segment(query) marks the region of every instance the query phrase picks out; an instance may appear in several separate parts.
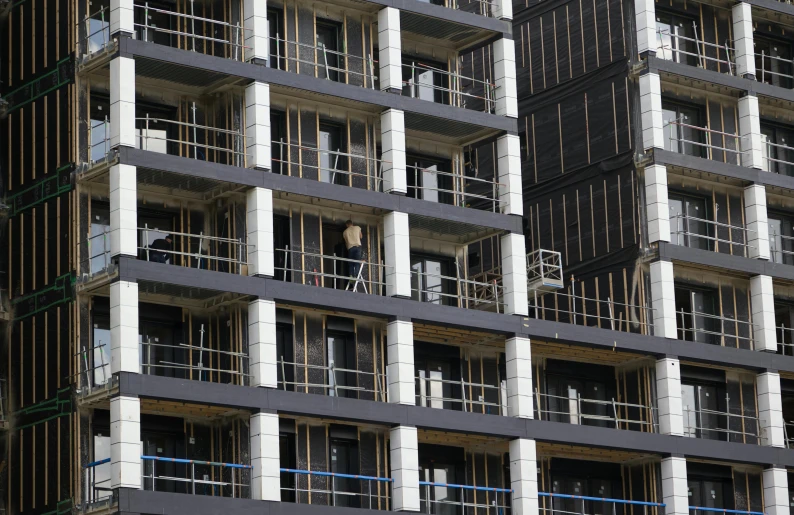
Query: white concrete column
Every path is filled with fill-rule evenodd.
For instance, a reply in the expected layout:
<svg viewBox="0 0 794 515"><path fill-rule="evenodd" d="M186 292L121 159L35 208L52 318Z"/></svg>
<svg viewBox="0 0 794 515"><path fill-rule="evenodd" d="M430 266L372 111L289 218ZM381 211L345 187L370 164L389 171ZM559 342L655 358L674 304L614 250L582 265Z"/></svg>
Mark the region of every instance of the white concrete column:
<svg viewBox="0 0 794 515"><path fill-rule="evenodd" d="M248 85L245 90L245 119L246 161L247 167L271 171L271 138L270 115L270 98L269 85L261 82L255 82Z"/></svg>
<svg viewBox="0 0 794 515"><path fill-rule="evenodd" d="M531 343L529 338L519 337L513 337L506 340L506 345L505 349L508 415L513 417L530 419L534 417L533 408L533 395L531 349Z"/></svg>
<svg viewBox="0 0 794 515"><path fill-rule="evenodd" d="M244 0L244 23L245 61L251 61L257 59L268 61L269 55L268 26L267 15L267 0Z"/></svg>
<svg viewBox="0 0 794 515"><path fill-rule="evenodd" d="M134 0L110 0L110 33L111 37L120 33L131 35L134 33Z"/></svg>
<svg viewBox="0 0 794 515"><path fill-rule="evenodd" d="M392 90L397 92L402 90L402 58L400 24L400 14L399 10L391 7L387 7L380 10L378 14L378 25L379 61L380 72L379 77L380 89L384 91Z"/></svg>
<svg viewBox="0 0 794 515"><path fill-rule="evenodd" d="M497 169L499 185L499 198L503 214L523 215L523 204L522 187L520 137L516 135L506 134L497 138Z"/></svg>
<svg viewBox="0 0 794 515"><path fill-rule="evenodd" d="M657 52L656 41L656 31L655 6L654 0L634 0L637 37L637 43L638 45L637 52L641 55L646 52Z"/></svg>
<svg viewBox="0 0 794 515"><path fill-rule="evenodd" d="M758 351L764 351L773 353L777 352L777 337L775 325L774 290L772 278L770 276L761 275L750 278L751 307L753 326L754 349Z"/></svg>
<svg viewBox="0 0 794 515"><path fill-rule="evenodd" d="M748 250L748 257L769 260L770 256L769 228L767 214L767 203L764 185L753 184L744 188L745 217L747 230Z"/></svg>
<svg viewBox="0 0 794 515"><path fill-rule="evenodd" d="M138 286L136 282L122 281L118 281L110 283L110 329L111 373L125 372L140 373Z"/></svg>
<svg viewBox="0 0 794 515"><path fill-rule="evenodd" d="M494 0L492 6L493 12L493 17L499 19L506 21L511 21L513 18L513 8L511 0Z"/></svg>
<svg viewBox="0 0 794 515"><path fill-rule="evenodd" d="M250 420L250 438L251 442L250 449L250 460L252 468L252 500L281 501L280 490L279 420L278 413L252 413Z"/></svg>
<svg viewBox="0 0 794 515"><path fill-rule="evenodd" d="M251 377L251 386L259 387L278 388L277 380L278 362L276 336L276 306L273 300L258 299L249 302L248 307L249 366L249 373Z"/></svg>
<svg viewBox="0 0 794 515"><path fill-rule="evenodd" d="M764 150L761 137L759 104L757 96L746 95L738 100L740 145L742 152L741 164L744 166L759 169L768 169L763 158Z"/></svg>
<svg viewBox="0 0 794 515"><path fill-rule="evenodd" d="M393 505L393 511L420 511L418 439L416 427L398 426L390 430L390 452Z"/></svg>
<svg viewBox="0 0 794 515"><path fill-rule="evenodd" d="M381 113L381 139L383 170L383 191L387 193L406 194L407 192L405 127L404 112L396 109L389 109Z"/></svg>
<svg viewBox="0 0 794 515"><path fill-rule="evenodd" d="M689 499L688 492L686 459L682 457L668 457L662 459L661 465L662 487L662 491L663 503L666 504L665 511L665 515L689 515Z"/></svg>
<svg viewBox="0 0 794 515"><path fill-rule="evenodd" d="M732 15L736 69L737 76L742 77L748 77L752 78L756 75L754 51L753 30L751 7L749 3L742 2L733 6L732 11Z"/></svg>
<svg viewBox="0 0 794 515"><path fill-rule="evenodd" d="M247 190L247 244L248 275L274 277L274 244L273 211L272 190L258 187Z"/></svg>
<svg viewBox="0 0 794 515"><path fill-rule="evenodd" d="M409 235L409 221L407 213L391 212L384 216L384 245L386 274L386 286L387 296L398 296L411 298L410 240Z"/></svg>
<svg viewBox="0 0 794 515"><path fill-rule="evenodd" d="M110 253L112 257L123 255L137 257L138 251L137 228L137 171L135 166L120 164L112 165L109 173L110 189Z"/></svg>
<svg viewBox="0 0 794 515"><path fill-rule="evenodd" d="M135 62L133 58L117 57L110 61L110 144L111 148L122 146L134 147L139 146L136 135L135 122L136 111L135 106Z"/></svg>
<svg viewBox="0 0 794 515"><path fill-rule="evenodd" d="M677 327L674 277L672 261L657 261L650 264L652 305L654 321L654 335L666 338L677 339Z"/></svg>
<svg viewBox="0 0 794 515"><path fill-rule="evenodd" d="M660 76L655 73L647 73L640 76L639 80L641 108L641 116L643 143L643 149L657 148L666 149L666 144L664 138L662 106Z"/></svg>
<svg viewBox="0 0 794 515"><path fill-rule="evenodd" d="M656 361L656 378L659 430L660 434L684 436L684 425L680 371L680 363L678 359L672 358L664 358Z"/></svg>
<svg viewBox="0 0 794 515"><path fill-rule="evenodd" d="M534 439L516 439L509 442L510 473L512 496L512 514L517 515L539 515L536 444Z"/></svg>
<svg viewBox="0 0 794 515"><path fill-rule="evenodd" d="M767 515L790 515L790 506L787 475L788 475L786 468L772 467L764 470L762 475L764 506L764 513Z"/></svg>
<svg viewBox="0 0 794 515"><path fill-rule="evenodd" d="M762 444L775 447L786 447L783 418L780 376L777 372L764 372L757 375L757 382L758 410Z"/></svg>
<svg viewBox="0 0 794 515"><path fill-rule="evenodd" d="M141 477L142 473L142 451L140 429L140 399L133 397L118 396L110 399L110 407L111 467L110 488L127 488L140 489L142 485Z"/></svg>
<svg viewBox="0 0 794 515"><path fill-rule="evenodd" d="M502 268L502 292L504 300L504 310L505 314L528 315L528 296L525 243L523 234L509 233L502 236L500 240L501 246Z"/></svg>
<svg viewBox="0 0 794 515"><path fill-rule="evenodd" d="M648 239L649 243L660 242L658 241L670 242L670 234L671 230L670 223L668 199L668 188L666 166L662 165L651 165L645 167L644 175L645 179L645 187L646 207L648 226Z"/></svg>
<svg viewBox="0 0 794 515"><path fill-rule="evenodd" d="M515 55L515 45L513 40L504 38L496 40L493 44L494 57L495 109L495 114L514 118L518 118L517 93Z"/></svg>
<svg viewBox="0 0 794 515"><path fill-rule="evenodd" d="M415 378L413 332L413 322L398 320L387 323L387 364L388 402L407 405L416 405L415 390Z"/></svg>

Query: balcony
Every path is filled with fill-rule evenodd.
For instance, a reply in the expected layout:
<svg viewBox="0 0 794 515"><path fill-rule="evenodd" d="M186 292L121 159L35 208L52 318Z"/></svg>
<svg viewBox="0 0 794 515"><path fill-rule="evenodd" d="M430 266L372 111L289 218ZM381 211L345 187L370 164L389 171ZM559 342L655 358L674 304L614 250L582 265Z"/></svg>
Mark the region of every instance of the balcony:
<svg viewBox="0 0 794 515"><path fill-rule="evenodd" d="M749 241L757 239L755 232L741 226L691 216L686 212L676 211L674 203L677 201L673 197L670 202L670 223L671 243L682 246L745 257L751 257L752 251L755 247L751 246Z"/></svg>
<svg viewBox="0 0 794 515"><path fill-rule="evenodd" d="M415 301L461 308L500 312L504 312L504 299L501 278L493 278L488 282L464 278L459 275L460 270L456 268L457 275L453 276L439 273L443 266L432 266L438 262L413 259L415 263L411 270L411 287L412 297Z"/></svg>
<svg viewBox="0 0 794 515"><path fill-rule="evenodd" d="M432 515L465 515L469 513L475 513L489 515L505 515L511 513L511 502L513 490L509 489L453 484L425 481L419 480L420 496L420 512Z"/></svg>
<svg viewBox="0 0 794 515"><path fill-rule="evenodd" d="M281 478L281 502L293 502L307 503L311 498L311 504L352 508L359 508L381 510L390 510L392 478L388 478L330 472L313 471L284 468L280 468Z"/></svg>
<svg viewBox="0 0 794 515"><path fill-rule="evenodd" d="M489 113L493 113L495 109L496 85L490 81L467 76L440 63L426 63L419 59L404 55L402 59L402 95L442 104Z"/></svg>
<svg viewBox="0 0 794 515"><path fill-rule="evenodd" d="M583 495L573 495L545 492L537 492L541 502L540 512L551 515L555 513L563 513L571 515L615 515L619 513L638 515L664 515L666 506L662 503L595 497ZM549 499L552 506L546 507L545 499Z"/></svg>
<svg viewBox="0 0 794 515"><path fill-rule="evenodd" d="M685 108L663 103L665 150L683 154L737 165L741 165L742 154L746 151L742 143L742 139L738 134L709 128L707 124L701 124L702 113L694 108ZM684 110L689 114L681 114Z"/></svg>
<svg viewBox="0 0 794 515"><path fill-rule="evenodd" d="M735 53L727 38L724 42L710 41L701 37L702 33L695 20L681 20L678 15L667 13L657 8L656 57L662 59L731 75L736 75Z"/></svg>
<svg viewBox="0 0 794 515"><path fill-rule="evenodd" d="M719 279L709 276L701 279L707 279L709 285L697 285L676 281L675 291L676 313L676 320L679 340L753 350L754 346L754 328L748 304L741 295L746 295L749 285L719 284ZM719 286L714 287L715 281ZM724 293L727 297L721 298ZM731 295L730 300L726 295Z"/></svg>

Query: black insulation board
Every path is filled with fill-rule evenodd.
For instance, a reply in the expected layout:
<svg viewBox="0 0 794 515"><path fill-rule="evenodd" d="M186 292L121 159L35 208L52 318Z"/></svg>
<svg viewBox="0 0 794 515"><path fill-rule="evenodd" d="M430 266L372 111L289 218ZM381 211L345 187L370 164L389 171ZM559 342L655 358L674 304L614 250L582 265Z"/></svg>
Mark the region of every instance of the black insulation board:
<svg viewBox="0 0 794 515"><path fill-rule="evenodd" d="M371 323L365 322L358 322L356 328L357 369L364 374L358 374L358 386L369 391L358 392L359 399L376 400L373 392L375 389L375 378L372 374L374 370L373 343L373 328ZM385 381L381 381L382 388Z"/></svg>

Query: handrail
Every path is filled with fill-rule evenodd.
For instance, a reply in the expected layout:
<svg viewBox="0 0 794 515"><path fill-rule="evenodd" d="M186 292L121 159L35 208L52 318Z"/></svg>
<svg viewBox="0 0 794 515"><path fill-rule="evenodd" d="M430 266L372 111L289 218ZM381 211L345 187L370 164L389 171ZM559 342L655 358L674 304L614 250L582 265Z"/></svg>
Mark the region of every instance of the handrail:
<svg viewBox="0 0 794 515"><path fill-rule="evenodd" d="M619 499L594 497L577 495L543 492L538 492L538 497L553 497L592 501L601 501L622 504L645 506L666 507L666 503L661 503L642 501L638 501Z"/></svg>
<svg viewBox="0 0 794 515"><path fill-rule="evenodd" d="M609 400L602 400L582 398L578 391L577 396L573 397L543 393L536 389L534 394L537 399L537 411L542 414L576 417L580 426L584 420L610 421L615 423L615 429L623 429L620 424L635 424L643 426L649 426L652 432L658 426L656 421L658 409L653 406L617 401L613 399ZM576 413L569 411L555 411L541 408L541 397L548 399L558 399L565 402L575 401L577 405ZM639 420L623 418L618 415L618 408L635 408L643 410L650 410L651 420ZM612 415L601 415L584 413L582 409L582 403L588 403L608 407L612 407Z"/></svg>
<svg viewBox="0 0 794 515"><path fill-rule="evenodd" d="M203 373L207 372L211 374L226 374L242 383L249 377L247 361L249 357L247 353L228 351L201 346L192 345L181 343L177 345L171 345L156 343L149 341L141 341L140 345L145 348L142 358L146 358L141 363L141 372L148 375L152 375L152 369L161 368L188 371L192 374L187 379L193 379L192 373L196 372L198 376L197 380L205 381ZM184 363L177 362L179 360L153 362L150 350L155 347L165 348L174 351L181 351L189 353ZM215 368L204 365L204 352L209 356L230 356L229 369ZM198 358L198 363L194 365L192 358L194 352ZM236 363L240 370L232 369ZM201 331L203 339L204 328L202 323Z"/></svg>
<svg viewBox="0 0 794 515"><path fill-rule="evenodd" d="M98 466L106 463L110 463L111 459L112 458L106 458L106 459L95 461L85 465L84 468L90 468Z"/></svg>
<svg viewBox="0 0 794 515"><path fill-rule="evenodd" d="M335 477L355 479L366 480L370 480L382 482L393 482L393 478L385 478L373 476L344 474L340 473L317 471L313 471L298 469L280 468L280 472L285 473L291 473L329 477Z"/></svg>
<svg viewBox="0 0 794 515"><path fill-rule="evenodd" d="M671 234L686 236L686 240L676 244L688 247L692 246L689 239L694 238L712 241L716 243L714 251L718 251L720 242L727 245L736 245L744 248L744 257L748 257L749 249L757 248L750 244L750 233L757 233L757 231L744 227L731 225L726 223L705 219L690 216L684 213L680 213L670 217L671 222L676 219L679 223L671 224ZM716 229L714 236L690 231L689 222L693 222L707 224L716 228L723 228L729 230L729 238L733 237L732 231L736 230L742 234L745 241L736 241L723 239L716 235ZM683 219L684 225L680 224ZM685 240L684 237L679 240Z"/></svg>
<svg viewBox="0 0 794 515"><path fill-rule="evenodd" d="M453 195L455 199L453 205L466 207L466 197L477 200L484 200L492 204L492 212L499 212L506 201L499 199L499 190L504 184L497 181L496 174L492 180L469 176L459 173L449 172L412 165L406 165L406 171L414 170L414 185L409 187L409 189L434 191ZM419 184L424 182L419 179L419 173L424 174L433 174L438 176L451 177L453 180L453 189L448 189L437 187L420 186ZM490 186L492 190L490 195L484 194L470 193L466 191L466 182L471 183L478 183Z"/></svg>
<svg viewBox="0 0 794 515"><path fill-rule="evenodd" d="M464 278L411 270L411 276L417 276L417 288L411 287L411 292L418 292L418 301L423 302L433 302L442 298L457 299L458 307L473 309L479 304L496 306L497 313L501 311L503 304L503 294L499 294L504 287L495 279L490 283L482 282ZM457 286L457 293L444 293L442 284L437 285L440 289L433 289L435 285L425 290L423 278L427 277L449 281ZM423 300L423 294L431 297L437 297L431 300Z"/></svg>
<svg viewBox="0 0 794 515"><path fill-rule="evenodd" d="M661 45L662 53L662 59L665 59L665 50L669 51L674 54L677 53L697 58L699 67L705 68L705 61L707 60L728 65L728 75L734 75L735 62L731 61L730 54L734 49L728 45L727 41L722 45L705 41L698 38L690 38L682 35L669 33L669 30L664 30L657 27L657 34L659 37L659 41L662 41L661 35L669 36L670 40L682 40L694 43L697 53L695 53L678 48L673 48L666 45ZM713 57L705 55L701 50L701 45L716 48L718 57ZM720 51L724 51L726 55L726 59L720 59L719 56ZM694 32L697 36L697 25L693 21Z"/></svg>
<svg viewBox="0 0 794 515"><path fill-rule="evenodd" d="M88 251L88 256L80 261L81 266L77 271L83 273L84 268L83 265L87 265L87 273L90 275L106 270L111 263L111 259L110 255L111 249L111 245L110 238L112 234L108 226L104 226L102 232L89 237L79 242L78 247L85 244ZM93 252L94 240L101 238L102 250L94 254ZM103 266L95 270L93 267L94 260L101 257L103 260Z"/></svg>
<svg viewBox="0 0 794 515"><path fill-rule="evenodd" d="M78 26L83 23L85 24L86 34L81 40L87 42L89 46L85 49L87 55L103 50L112 40L110 36L110 6L102 6L95 12L86 14L82 21L78 22ZM95 51L91 51L91 39L98 34L102 34L102 42ZM103 25L100 29L90 32L91 20L99 21ZM99 19L95 18L99 14ZM106 12L108 13L106 18Z"/></svg>
<svg viewBox="0 0 794 515"><path fill-rule="evenodd" d="M291 485L281 486L280 490L295 497L291 499L282 497L283 502L295 502L300 503L308 501L312 504L317 504L335 506L339 504L336 498L345 499L341 505L345 507L363 507L367 503L369 509L389 509L390 486L394 481L390 478L319 471L312 471L300 469L280 468L280 474L294 474ZM308 476L306 485L299 485L296 476L299 475ZM326 481L316 480L320 485L312 484L312 476L324 478ZM358 482L356 486L352 486L348 483L336 480L354 480ZM301 498L297 495L306 493L307 497ZM364 482L367 487L366 492L362 489ZM314 497L308 497L314 494L320 498ZM366 499L366 503L360 501Z"/></svg>
<svg viewBox="0 0 794 515"><path fill-rule="evenodd" d="M450 97L448 103L450 105L465 108L465 97L484 101L484 112L492 113L495 107L495 96L496 84L488 81L465 76L459 73L448 71L419 62L413 61L409 63L402 63L402 67L410 70L411 74L409 79L402 82L403 87L409 87L412 99L418 97L416 88L428 88L449 93ZM430 84L416 83L416 77L417 69L421 72L429 71L447 76L450 83L447 87ZM464 92L462 84L465 81L482 86L484 90L484 96Z"/></svg>
<svg viewBox="0 0 794 515"><path fill-rule="evenodd" d="M470 399L466 397L466 388L469 387L495 390L501 400L503 386L472 382L463 380L454 380L419 376L415 376L415 383L419 383L420 393L415 395L418 406L431 407L433 401L462 403L462 407L464 412L468 411L467 404L481 406L493 407L498 409L500 415L507 415L507 400L496 402L490 402L483 400ZM425 383L435 383L448 384L461 387L461 398L441 397L435 397L428 393Z"/></svg>
<svg viewBox="0 0 794 515"><path fill-rule="evenodd" d="M755 324L748 320L744 320L694 311L694 310L686 312L683 308L676 311L676 316L680 315L681 319L677 329L685 334L690 332L694 336L696 333L722 337L723 338L734 338L749 341L752 347L754 342L754 332ZM735 324L743 324L749 327L749 336L742 336L738 334L733 335L725 334L724 323ZM720 332L717 332L703 328L696 327L696 317L700 317L720 322ZM690 316L692 321L692 327L688 329L685 325L685 316Z"/></svg>
<svg viewBox="0 0 794 515"><path fill-rule="evenodd" d="M225 263L237 265L237 273L244 274L243 265L248 265L248 256L254 249L254 245L245 242L242 238L236 239L205 235L201 233L197 234L177 232L168 229L150 228L147 224L143 227L136 228L143 234L141 240L144 244L139 244L137 250L142 251L146 261L151 261L153 256L159 260L159 254L163 254L197 260L196 264L200 269L202 260L212 261L218 263ZM148 242L148 232L171 234L174 241L171 249L152 249ZM204 243L213 243L219 246L225 245L232 246L233 250L228 257L219 255L218 248L213 252L212 245L205 249ZM181 250L176 250L176 238L186 238L187 240L181 248L187 247L189 251ZM198 252L189 252L191 238L198 239ZM171 265L176 265L171 257Z"/></svg>
<svg viewBox="0 0 794 515"><path fill-rule="evenodd" d="M140 459L147 461L157 461L196 465L217 466L235 469L253 469L252 465L247 465L231 463L217 462L187 459L162 457L145 455L141 455Z"/></svg>
<svg viewBox="0 0 794 515"><path fill-rule="evenodd" d="M323 287L336 288L339 280L345 286L345 290L351 290L358 293L359 284L365 294L382 295L385 286L386 264L369 261L363 259L359 260L332 255L293 250L288 248L275 249L275 253L284 253L284 266L275 266L273 270L283 272L282 280L287 281L287 272L303 275L301 283ZM333 271L325 271L322 262L319 269L307 270L301 257L315 258L321 260L333 260ZM358 265L357 273L350 274L343 270L338 273L336 268L338 262L344 265ZM365 274L365 269L368 265L375 268L372 274ZM293 258L296 254L300 262L297 266ZM325 278L334 280L326 285Z"/></svg>
<svg viewBox="0 0 794 515"><path fill-rule="evenodd" d="M285 391L288 385L294 388L318 388L326 390L329 395L338 396L338 391L348 391L372 393L377 401L379 397L382 402L387 402L388 390L386 386L387 378L385 373L365 371L337 367L333 365L318 365L283 361L283 357L279 357L277 364L280 368L282 377L279 382ZM347 373L368 376L373 376L373 390L360 386L339 385L335 373ZM303 369L305 373L305 381L287 381L285 364L297 370ZM323 383L313 383L308 380L308 370L320 370L328 373L328 379L333 378L333 385L330 380L326 381L326 377L323 373Z"/></svg>
<svg viewBox="0 0 794 515"><path fill-rule="evenodd" d="M760 425L760 417L737 414L715 410L698 408L690 410L688 405L681 408L684 415L684 425L685 433L694 430L695 433L708 431L716 433L721 433L729 435L736 435L756 437L760 440L762 436L763 430ZM704 415L714 415L727 418L727 422L726 426L730 424L731 417L742 420L747 419L755 423L756 432L754 432L743 429L739 431L730 429L727 427L723 428L717 427L704 427L702 419ZM694 426L689 424L689 417L694 414L695 417Z"/></svg>
<svg viewBox="0 0 794 515"><path fill-rule="evenodd" d="M487 487L466 485L454 484L440 483L424 481L420 480L419 483L420 486L431 486L440 487L457 488L465 490L482 491L488 491L502 493L513 493L513 489L506 489L491 487Z"/></svg>
<svg viewBox="0 0 794 515"><path fill-rule="evenodd" d="M688 506L688 509L693 510L698 510L717 513L732 514L755 515L766 515L766 512L749 511L729 509L713 508L706 507Z"/></svg>
<svg viewBox="0 0 794 515"><path fill-rule="evenodd" d="M765 63L765 59L776 60L780 61L792 67L791 69L794 70L794 59L785 59L777 56L767 55L763 49L761 53L754 53L754 56L761 57L761 65L760 82L766 82L766 74L774 75L790 79L794 79L794 74L788 74L776 72L770 70L766 70Z"/></svg>
<svg viewBox="0 0 794 515"><path fill-rule="evenodd" d="M700 131L709 134L716 134L724 137L733 138L736 144L737 149L733 149L716 145L685 139L682 135L679 139L677 131L671 131L670 140L678 143L695 145L720 152L728 152L740 156L748 152L738 149L742 147L741 142L743 137L737 134L732 134L712 129L705 127L701 127L681 122L678 120L670 120L664 126L674 125ZM678 152L679 150L670 148L671 151Z"/></svg>

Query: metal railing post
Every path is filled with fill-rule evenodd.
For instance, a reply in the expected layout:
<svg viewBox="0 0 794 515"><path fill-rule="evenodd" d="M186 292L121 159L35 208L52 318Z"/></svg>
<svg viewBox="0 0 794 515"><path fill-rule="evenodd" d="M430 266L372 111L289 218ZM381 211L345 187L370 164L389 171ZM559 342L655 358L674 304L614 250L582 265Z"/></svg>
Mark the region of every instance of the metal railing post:
<svg viewBox="0 0 794 515"><path fill-rule="evenodd" d="M331 474L331 506L335 506L335 497L336 496L335 489L335 475Z"/></svg>
<svg viewBox="0 0 794 515"><path fill-rule="evenodd" d="M235 473L236 469L232 467L230 470L231 470L231 479L232 493L231 497L235 499L235 488L236 490Z"/></svg>
<svg viewBox="0 0 794 515"><path fill-rule="evenodd" d="M192 494L195 495L195 464L191 462L191 476Z"/></svg>

